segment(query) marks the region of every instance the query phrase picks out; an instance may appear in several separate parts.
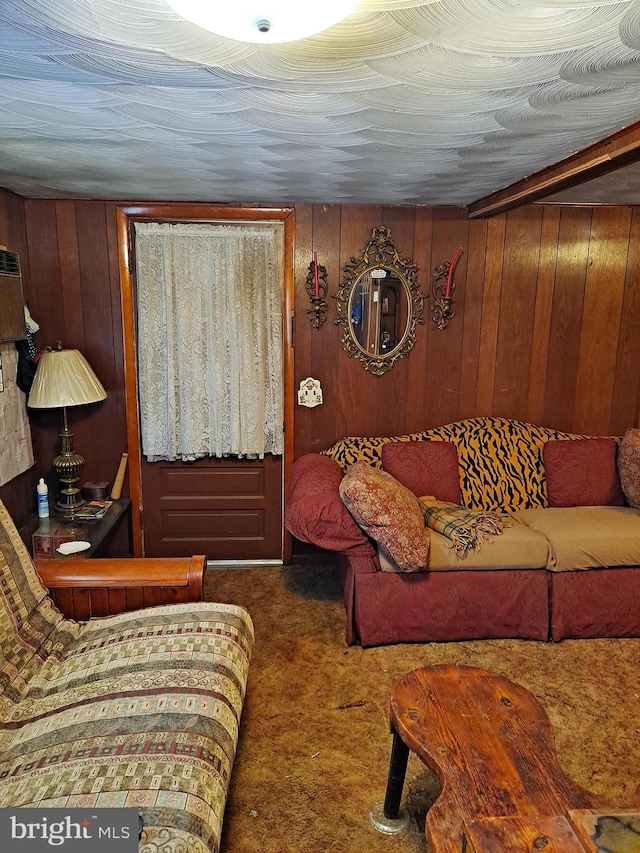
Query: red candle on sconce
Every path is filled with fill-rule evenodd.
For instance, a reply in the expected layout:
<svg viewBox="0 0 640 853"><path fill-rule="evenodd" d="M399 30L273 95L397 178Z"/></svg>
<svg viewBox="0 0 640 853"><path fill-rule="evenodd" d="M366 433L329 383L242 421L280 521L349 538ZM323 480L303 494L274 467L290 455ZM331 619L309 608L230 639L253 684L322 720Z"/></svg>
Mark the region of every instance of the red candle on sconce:
<svg viewBox="0 0 640 853"><path fill-rule="evenodd" d="M318 268L317 253L315 250L313 253L314 277L314 294L315 298L319 298L319 281Z"/></svg>
<svg viewBox="0 0 640 853"><path fill-rule="evenodd" d="M446 283L444 297L449 299L451 295L451 290L454 268L460 255L463 252L462 247L458 247L455 253L451 262Z"/></svg>

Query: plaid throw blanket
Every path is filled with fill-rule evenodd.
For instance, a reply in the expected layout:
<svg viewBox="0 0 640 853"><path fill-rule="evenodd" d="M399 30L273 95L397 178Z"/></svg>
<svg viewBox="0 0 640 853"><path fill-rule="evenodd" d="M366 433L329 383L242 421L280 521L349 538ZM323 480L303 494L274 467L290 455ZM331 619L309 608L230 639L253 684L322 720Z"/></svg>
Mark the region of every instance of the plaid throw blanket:
<svg viewBox="0 0 640 853"><path fill-rule="evenodd" d="M464 559L470 550L478 550L489 537L501 534L504 527L511 524L509 519L494 512L473 510L451 503L438 501L430 496L422 496L419 500L425 521L427 526L450 540L452 547L459 558Z"/></svg>

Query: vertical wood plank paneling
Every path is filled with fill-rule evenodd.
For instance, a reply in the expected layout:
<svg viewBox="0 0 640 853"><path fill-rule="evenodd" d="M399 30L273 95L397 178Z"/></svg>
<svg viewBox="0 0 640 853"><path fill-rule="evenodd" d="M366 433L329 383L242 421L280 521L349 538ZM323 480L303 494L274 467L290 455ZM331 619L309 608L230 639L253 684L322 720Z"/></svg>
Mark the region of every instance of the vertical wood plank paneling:
<svg viewBox="0 0 640 853"><path fill-rule="evenodd" d="M544 419L545 384L546 378L552 317L560 212L559 206L545 206L543 211L537 284L530 359L528 395L526 419L533 423L542 424Z"/></svg>
<svg viewBox="0 0 640 853"><path fill-rule="evenodd" d="M559 229L551 327L550 331L544 407L544 424L560 430L573 430L573 421L575 386L577 373L587 265L591 230L592 208L562 208Z"/></svg>
<svg viewBox="0 0 640 853"><path fill-rule="evenodd" d="M610 423L607 433L620 436L627 428L640 425L640 208L627 208L631 219L628 260L625 281L625 289L623 302L614 381Z"/></svg>
<svg viewBox="0 0 640 853"><path fill-rule="evenodd" d="M78 450L86 459L81 482L98 479L99 471L107 472L103 478L112 484L122 452L126 449L121 410L118 404L120 394L115 392L115 381L121 388L123 375L113 376L114 337L113 332L113 297L110 282L109 244L105 203L77 202L75 208L78 265L80 276L82 315L81 328L68 328L70 333L107 390L107 399L100 403L73 409L74 428Z"/></svg>
<svg viewBox="0 0 640 853"><path fill-rule="evenodd" d="M295 367L294 385L297 393L300 382L308 376L312 375L311 334L313 330L304 313L310 307L304 285L313 244L313 207L309 205L299 205L296 209L296 238L294 264L295 292L295 310L294 333ZM314 450L316 446L313 411L298 405L296 400L294 411L295 433L295 457ZM290 322L290 318L284 317L284 323Z"/></svg>
<svg viewBox="0 0 640 853"><path fill-rule="evenodd" d="M103 374L108 371L113 342L110 280L109 275L109 259L105 205L88 202L76 204L79 253L84 312L83 320L86 354L87 358L91 359L96 371L100 369Z"/></svg>
<svg viewBox="0 0 640 853"><path fill-rule="evenodd" d="M481 416L493 414L493 402L499 314L500 310L500 298L502 282L502 270L506 222L506 216L502 215L489 220L487 231L487 246L482 313L482 321L478 365L478 387L476 399L476 415Z"/></svg>
<svg viewBox="0 0 640 853"><path fill-rule="evenodd" d="M64 323L64 333L61 339L63 348L76 348L86 355L86 348L81 276L76 221L76 205L64 202L56 202L55 209L58 239L58 251L60 272L62 311Z"/></svg>
<svg viewBox="0 0 640 853"><path fill-rule="evenodd" d="M573 424L577 432L607 433L610 422L614 379L624 292L624 278L627 265L630 225L628 208L601 208L595 209L593 214L583 320L581 331Z"/></svg>
<svg viewBox="0 0 640 853"><path fill-rule="evenodd" d="M387 402L384 406L375 406L375 419L372 424L372 431L378 435L390 435L395 431L394 420L400 417L403 423L406 422L407 401L409 394L411 364L408 359L404 358L399 360L390 372L377 379L378 384L375 389ZM382 208L380 221L379 223L390 229L393 242L401 258L414 260L415 235L415 209L395 206Z"/></svg>
<svg viewBox="0 0 640 853"><path fill-rule="evenodd" d="M433 325L430 320L429 295L432 265L433 208L416 208L415 217L413 259L418 269L417 284L424 297L423 323L416 327L416 345L408 360L411 381L406 393L405 416L405 431L409 433L421 431L428 418L429 408L429 397L426 387L426 376L428 353L428 342Z"/></svg>
<svg viewBox="0 0 640 853"><path fill-rule="evenodd" d="M427 397L427 418L423 429L441 422L456 421L459 409L459 393L462 369L462 339L464 328L464 307L466 295L466 273L468 258L465 251L460 257L454 271L455 287L452 306L455 315L444 330L439 329L430 321L428 332L427 361L423 394ZM441 208L434 211L432 237L432 267L436 268L452 260L458 247L465 249L468 245L468 221L463 212L455 208Z"/></svg>
<svg viewBox="0 0 640 853"><path fill-rule="evenodd" d="M26 227L29 261L33 277L32 313L41 328L38 338L38 345L41 349L46 345L56 345L56 335L60 336L65 331L61 321L64 316L61 280L57 215L57 204L49 200L39 201L28 199L25 201Z"/></svg>
<svg viewBox="0 0 640 853"><path fill-rule="evenodd" d="M529 355L531 351L537 275L538 271L542 208L531 206L521 211L516 210L507 214L503 258L497 347L492 412L497 415L506 417L523 418L526 412L528 392L529 368Z"/></svg>
<svg viewBox="0 0 640 853"><path fill-rule="evenodd" d="M28 255L32 278L30 310L40 329L36 336L36 346L41 350L48 346L55 346L57 341L63 339L65 330L60 267L58 229L56 203L48 200L42 201L27 199L25 203L25 215ZM59 434L62 427L62 414L56 410L29 410L37 478L45 475L52 483L51 462L59 451Z"/></svg>
<svg viewBox="0 0 640 853"><path fill-rule="evenodd" d="M457 419L473 417L476 413L476 399L478 386L479 356L482 325L482 310L484 286L484 272L486 260L488 221L475 219L469 223L464 305L464 316L458 320L463 322L463 334L461 354L461 372Z"/></svg>
<svg viewBox="0 0 640 853"><path fill-rule="evenodd" d="M339 343L339 350L332 356L336 358L338 367L337 380L337 410L336 428L337 437L348 434L369 434L374 427L376 403L381 386L376 384L378 379L368 374L358 360L347 356ZM353 257L358 257L371 237L372 229L380 224L381 212L380 207L352 205L342 207L340 239L340 270ZM335 437L331 437L329 444L334 441ZM343 330L341 326L340 330L342 338Z"/></svg>
<svg viewBox="0 0 640 853"><path fill-rule="evenodd" d="M312 441L308 446L315 450L323 449L323 436L335 434L336 398L338 391L338 360L327 355L339 350L340 331L335 322L335 302L331 294L336 294L340 278L340 205L314 205L313 210L313 241L312 248L318 252L318 263L326 267L327 275L328 294L326 298L328 309L325 322L317 332L305 316L304 322L311 339L311 361L303 378L310 375L320 380L323 391L323 405L310 410L298 407L312 424ZM306 271L312 259L312 250L305 253ZM304 309L311 308L309 300L305 292Z"/></svg>
<svg viewBox="0 0 640 853"><path fill-rule="evenodd" d="M575 208L557 205L534 205L488 220L468 220L461 209L317 204L296 207L295 301L296 305L295 391L302 377L317 376L324 387L325 403L314 411L295 406L295 455L326 448L342 435L413 432L452 420L484 414L508 414L560 429L617 435L640 419L640 208ZM32 311L42 328L36 343L41 347L60 339L83 350L108 390L107 402L72 412L77 448L87 459L84 479L112 479L126 439L123 354L115 203L25 199L0 190L0 242L20 252L25 290ZM387 224L402 255L411 256L419 269L418 282L427 297L433 268L449 258L458 244L465 249L456 272L455 317L443 333L435 328L425 303L425 326L418 326L415 350L382 378L370 377L358 361L348 358L341 345L342 328L335 325L335 301L330 297L328 322L316 333L304 313L309 306L303 283L314 247L328 271L330 295L337 292L344 263L361 252L376 225ZM32 412L34 448L38 461L33 471L2 488L0 496L22 522L32 510L32 478L46 471L59 446L59 412Z"/></svg>

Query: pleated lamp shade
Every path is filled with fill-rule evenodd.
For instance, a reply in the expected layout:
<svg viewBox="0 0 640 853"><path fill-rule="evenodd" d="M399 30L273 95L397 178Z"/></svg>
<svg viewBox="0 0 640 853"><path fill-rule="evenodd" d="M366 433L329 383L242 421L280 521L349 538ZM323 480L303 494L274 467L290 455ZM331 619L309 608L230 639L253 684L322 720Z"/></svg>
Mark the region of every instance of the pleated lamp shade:
<svg viewBox="0 0 640 853"><path fill-rule="evenodd" d="M41 409L52 408L63 408L64 428L60 434L61 450L52 463L61 488L54 508L64 515L72 517L85 503L77 486L84 464L84 458L74 451L73 434L69 429L67 419L67 408L98 402L106 398L106 391L82 354L76 349L45 350L40 357L28 401L28 407Z"/></svg>
<svg viewBox="0 0 640 853"><path fill-rule="evenodd" d="M77 349L63 349L57 350L45 351L40 357L27 405L32 408L54 408L69 407L93 403L103 400L108 396L103 386L82 354Z"/></svg>

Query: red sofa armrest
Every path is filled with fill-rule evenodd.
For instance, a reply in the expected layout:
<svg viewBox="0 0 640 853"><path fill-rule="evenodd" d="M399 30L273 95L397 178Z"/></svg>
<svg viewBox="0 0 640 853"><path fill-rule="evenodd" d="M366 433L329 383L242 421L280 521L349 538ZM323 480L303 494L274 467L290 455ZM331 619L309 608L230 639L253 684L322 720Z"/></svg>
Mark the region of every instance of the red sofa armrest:
<svg viewBox="0 0 640 853"><path fill-rule="evenodd" d="M285 514L285 526L290 533L300 540L327 550L351 554L374 555L375 550L369 539L356 523L340 498L339 487L343 474L341 467L329 457L315 453L299 457L292 465L288 498Z"/></svg>

